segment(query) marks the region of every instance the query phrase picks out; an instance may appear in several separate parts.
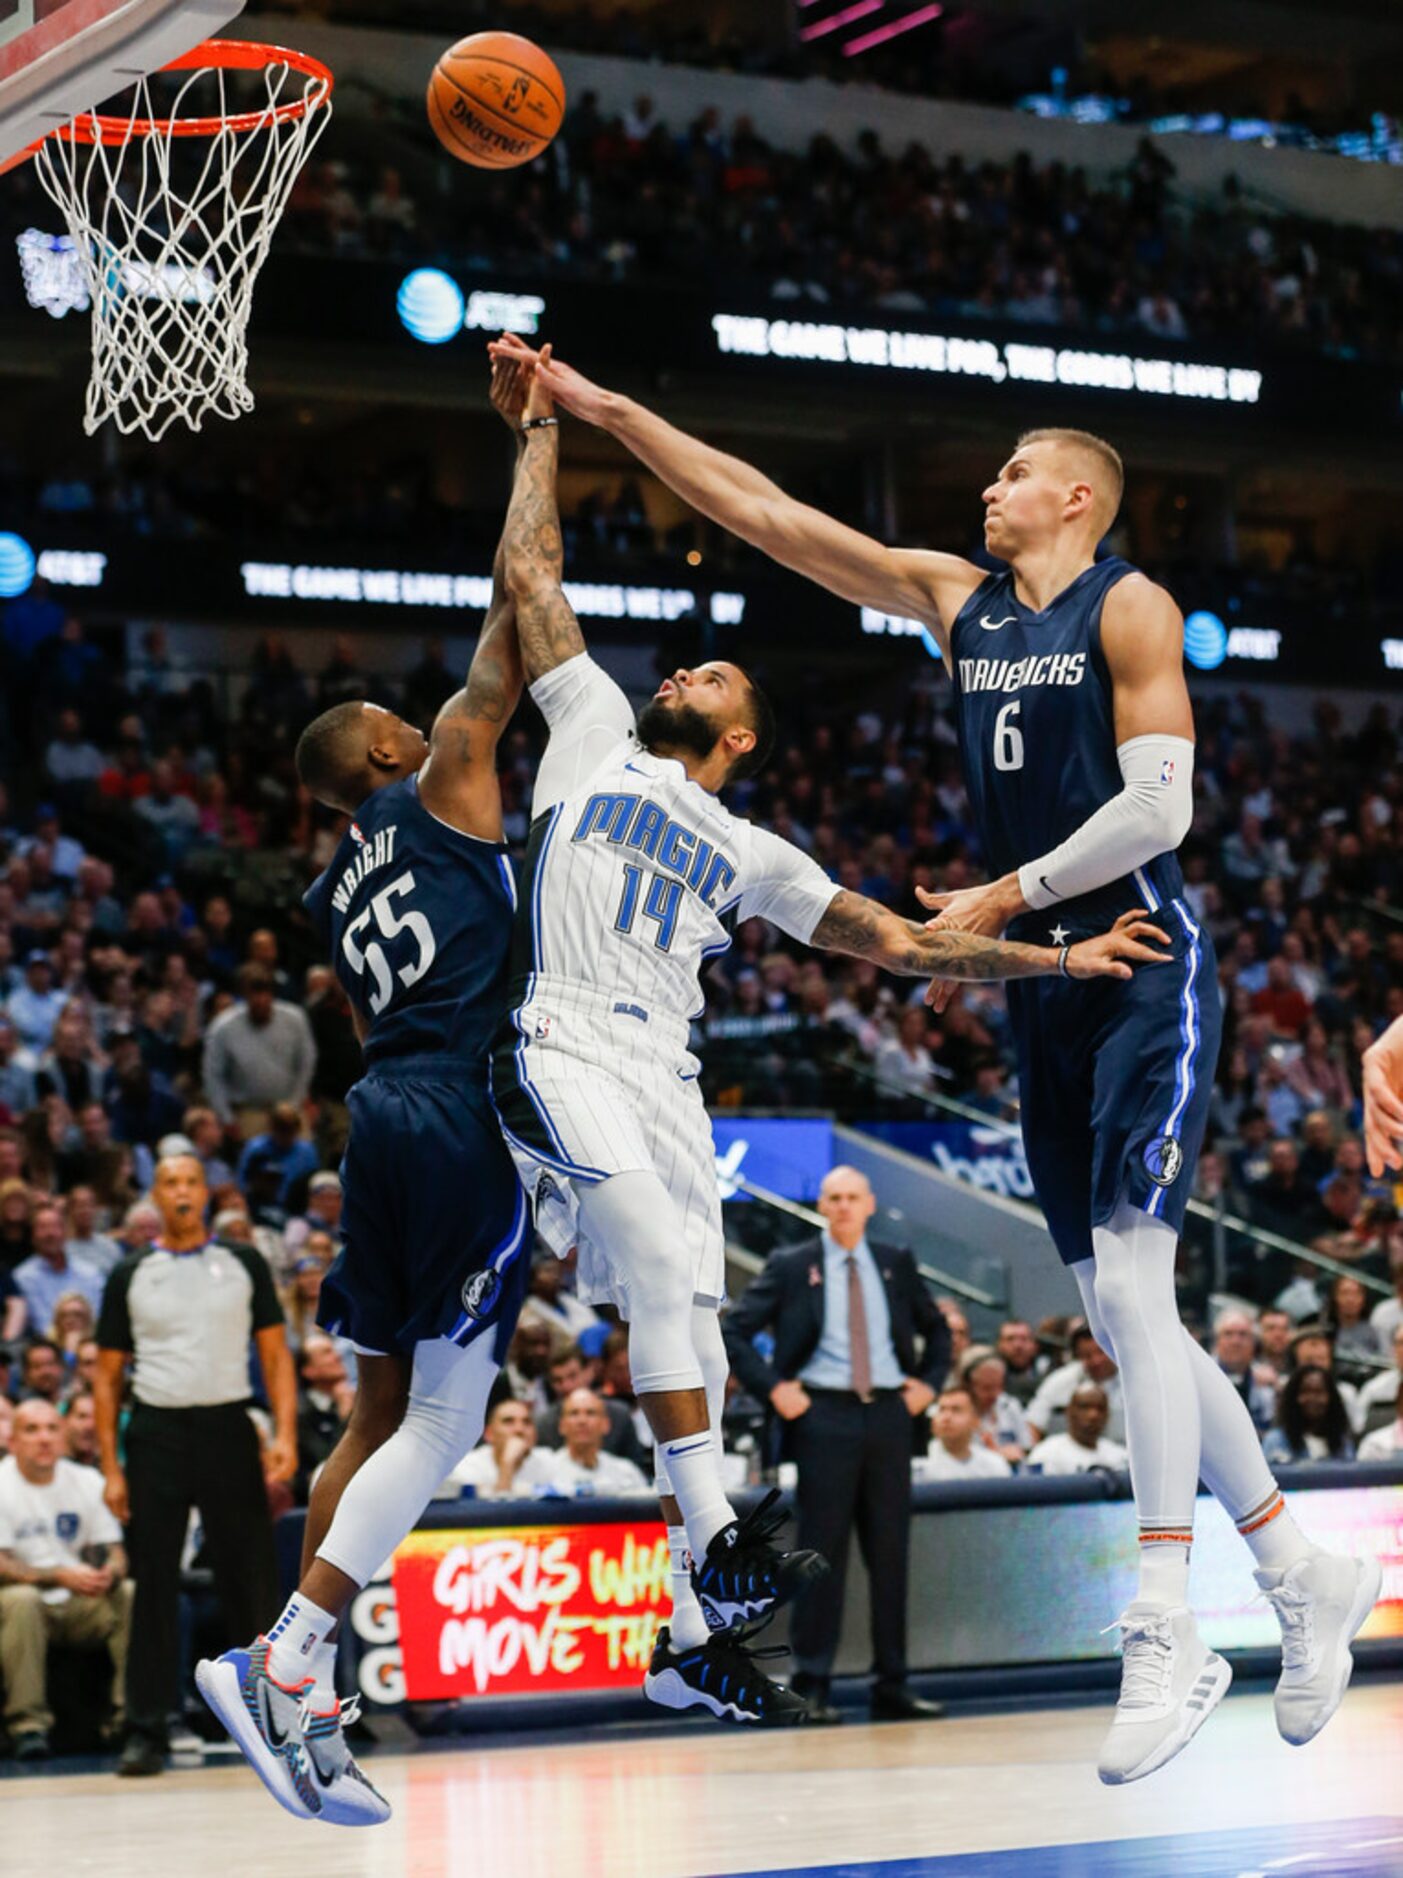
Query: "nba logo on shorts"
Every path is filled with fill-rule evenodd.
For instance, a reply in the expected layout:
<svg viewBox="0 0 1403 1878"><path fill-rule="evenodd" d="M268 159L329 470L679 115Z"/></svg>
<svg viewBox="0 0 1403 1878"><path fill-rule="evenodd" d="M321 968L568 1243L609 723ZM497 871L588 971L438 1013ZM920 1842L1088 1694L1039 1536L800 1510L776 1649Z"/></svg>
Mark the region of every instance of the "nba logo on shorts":
<svg viewBox="0 0 1403 1878"><path fill-rule="evenodd" d="M460 1295L464 1310L471 1316L480 1318L486 1315L494 1306L501 1291L502 1282L499 1274L491 1270L484 1270L476 1273L465 1282Z"/></svg>
<svg viewBox="0 0 1403 1878"><path fill-rule="evenodd" d="M1175 759L1167 758L1162 761L1160 776L1160 786L1168 786L1173 783L1175 774Z"/></svg>
<svg viewBox="0 0 1403 1878"><path fill-rule="evenodd" d="M1177 1177L1183 1164L1183 1154L1181 1146L1177 1139L1171 1136L1164 1136L1148 1144L1143 1153L1144 1164L1152 1180L1161 1187L1169 1187Z"/></svg>

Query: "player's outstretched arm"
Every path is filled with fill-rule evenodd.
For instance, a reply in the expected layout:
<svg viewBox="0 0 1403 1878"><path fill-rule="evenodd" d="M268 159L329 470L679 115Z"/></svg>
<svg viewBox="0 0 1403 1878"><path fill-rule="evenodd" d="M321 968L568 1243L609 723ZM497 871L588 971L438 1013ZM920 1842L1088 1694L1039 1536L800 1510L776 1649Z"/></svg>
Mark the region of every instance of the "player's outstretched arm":
<svg viewBox="0 0 1403 1878"><path fill-rule="evenodd" d="M496 773L496 747L519 702L524 685L524 672L517 635L514 604L506 583L504 544L500 539L494 557L492 594L464 686L444 703L430 733L430 756L420 774L420 795L432 812L468 833L499 840L501 829L500 791ZM519 424L526 398L526 374L518 367L503 363L492 368L492 401L518 439L518 471L524 446Z"/></svg>
<svg viewBox="0 0 1403 1878"><path fill-rule="evenodd" d="M606 430L696 510L761 551L851 602L918 619L942 635L964 601L985 576L961 556L892 548L793 498L754 467L683 432L637 402L596 385L552 355L537 368L555 400L573 414ZM494 356L536 357L515 335L506 335L491 348Z"/></svg>
<svg viewBox="0 0 1403 1878"><path fill-rule="evenodd" d="M503 536L504 581L515 607L517 633L527 680L531 683L587 649L578 622L562 590L563 546L557 500L558 428L554 421L553 401L537 367L532 373L525 408L525 422L539 425L524 432L524 452L517 472ZM550 361L547 346L541 360Z"/></svg>
<svg viewBox="0 0 1403 1878"><path fill-rule="evenodd" d="M1363 1053L1364 1133L1370 1173L1377 1179L1386 1172L1403 1169L1403 1018L1399 1018Z"/></svg>
<svg viewBox="0 0 1403 1878"><path fill-rule="evenodd" d="M842 890L837 893L810 938L813 946L869 959L896 975L973 982L1062 974L1075 979L1108 977L1130 979L1134 963L1163 963L1166 957L1144 942L1153 938L1168 947L1170 937L1137 912L1123 916L1110 933L1059 949L1032 946L913 922L865 896Z"/></svg>

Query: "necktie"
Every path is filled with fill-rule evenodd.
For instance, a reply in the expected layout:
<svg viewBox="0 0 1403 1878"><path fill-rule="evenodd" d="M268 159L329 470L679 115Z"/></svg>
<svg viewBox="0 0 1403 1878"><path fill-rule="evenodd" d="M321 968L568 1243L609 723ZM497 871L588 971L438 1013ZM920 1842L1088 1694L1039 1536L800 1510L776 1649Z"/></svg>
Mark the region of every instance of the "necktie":
<svg viewBox="0 0 1403 1878"><path fill-rule="evenodd" d="M873 1393L870 1349L864 1296L856 1258L850 1253L847 1259L848 1322L852 1387L863 1402L870 1401Z"/></svg>

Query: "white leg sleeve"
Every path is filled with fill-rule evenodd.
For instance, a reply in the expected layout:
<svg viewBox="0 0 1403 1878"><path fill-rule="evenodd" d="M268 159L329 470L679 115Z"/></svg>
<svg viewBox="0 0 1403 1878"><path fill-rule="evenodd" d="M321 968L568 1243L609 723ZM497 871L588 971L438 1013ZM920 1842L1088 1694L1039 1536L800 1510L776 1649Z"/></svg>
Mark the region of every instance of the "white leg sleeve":
<svg viewBox="0 0 1403 1878"><path fill-rule="evenodd" d="M702 1371L714 1450L719 1458L724 1452L721 1432L729 1365L716 1307L709 1302L694 1302L691 1317L693 1342ZM672 1494L660 1446L654 1445L655 1487L660 1496Z"/></svg>
<svg viewBox="0 0 1403 1878"><path fill-rule="evenodd" d="M1200 1462L1200 1420L1198 1392L1173 1288L1177 1233L1162 1221L1152 1220L1130 1204L1122 1204L1106 1225L1094 1229L1095 1266L1094 1293L1099 1330L1103 1328L1121 1373L1133 1486L1142 1533L1191 1535Z"/></svg>
<svg viewBox="0 0 1403 1878"><path fill-rule="evenodd" d="M366 1584L411 1529L440 1483L482 1436L488 1397L499 1368L492 1358L492 1337L481 1337L463 1349L444 1338L421 1342L415 1348L407 1409L401 1426L360 1468L347 1485L318 1556L360 1585Z"/></svg>
<svg viewBox="0 0 1403 1878"><path fill-rule="evenodd" d="M676 1205L660 1178L652 1172L630 1171L581 1189L579 1200L579 1225L596 1247L607 1248L610 1267L620 1277L626 1295L632 1382L637 1395L703 1388L704 1378L692 1338L693 1273Z"/></svg>
<svg viewBox="0 0 1403 1878"><path fill-rule="evenodd" d="M1200 1470L1202 1480L1236 1522L1270 1499L1277 1485L1263 1454L1261 1442L1245 1404L1210 1354L1181 1325L1199 1403L1201 1443ZM1091 1329L1102 1347L1115 1356L1113 1344L1100 1314L1095 1291L1096 1261L1086 1259L1071 1266Z"/></svg>

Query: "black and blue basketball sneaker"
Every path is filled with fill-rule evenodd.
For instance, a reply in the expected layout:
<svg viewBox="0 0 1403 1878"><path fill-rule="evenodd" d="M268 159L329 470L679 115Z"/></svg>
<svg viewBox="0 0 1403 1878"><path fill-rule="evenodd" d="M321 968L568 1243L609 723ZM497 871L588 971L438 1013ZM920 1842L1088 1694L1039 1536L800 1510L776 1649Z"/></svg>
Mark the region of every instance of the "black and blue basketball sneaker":
<svg viewBox="0 0 1403 1878"><path fill-rule="evenodd" d="M783 1509L775 1506L781 1495L774 1489L742 1519L731 1521L711 1538L704 1560L692 1564L691 1582L709 1629L718 1633L756 1622L790 1601L808 1584L823 1576L830 1568L820 1554L810 1549L784 1553L772 1540L786 1518Z"/></svg>
<svg viewBox="0 0 1403 1878"><path fill-rule="evenodd" d="M669 1628L659 1631L643 1686L645 1697L658 1706L674 1710L702 1707L718 1718L773 1727L805 1725L809 1719L809 1704L787 1687L768 1678L757 1666L757 1658L787 1656L787 1646L779 1645L760 1650L750 1649L742 1633L718 1634L696 1647L673 1649Z"/></svg>

